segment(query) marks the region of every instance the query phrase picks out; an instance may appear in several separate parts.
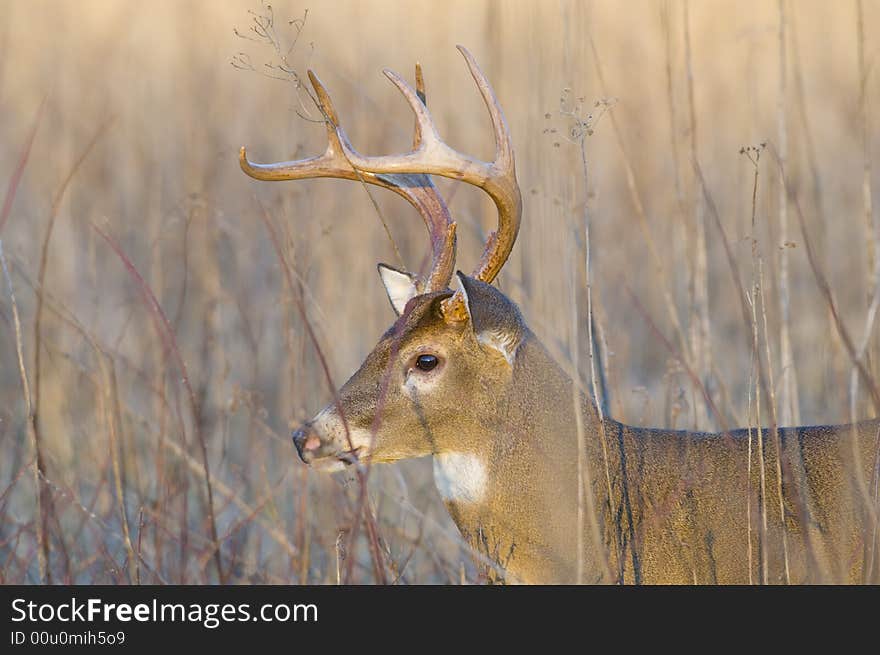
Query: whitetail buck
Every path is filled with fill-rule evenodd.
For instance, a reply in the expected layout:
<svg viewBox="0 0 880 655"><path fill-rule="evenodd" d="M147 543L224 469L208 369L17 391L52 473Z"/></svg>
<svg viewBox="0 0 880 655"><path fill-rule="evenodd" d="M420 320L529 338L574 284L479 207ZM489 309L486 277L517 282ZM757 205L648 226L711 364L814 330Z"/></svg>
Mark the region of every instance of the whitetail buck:
<svg viewBox="0 0 880 655"><path fill-rule="evenodd" d="M432 455L436 485L464 539L493 563L500 579L528 583L617 582L653 583L878 582L877 497L879 419L853 425L780 428L781 459L771 430L763 429L761 453L757 431L738 430L715 434L630 427L604 416L554 360L527 327L517 306L491 284L513 248L522 215L509 131L494 92L468 51L459 47L488 108L495 132L496 160L487 164L452 149L440 139L427 109L419 68L417 91L390 70L385 73L405 97L417 117L413 151L402 155L365 157L352 148L325 89L313 73L308 73L326 123L329 144L323 156L265 166L250 163L243 148L239 160L245 173L262 181L330 177L360 181L393 190L413 204L427 224L432 246L432 266L424 278L380 265L379 272L398 318L331 403L292 435L301 459L314 467L332 472L356 461L378 463ZM456 226L429 175L444 176L483 188L498 207L498 230L490 236L473 277L458 273L459 290L447 289L453 274Z"/></svg>

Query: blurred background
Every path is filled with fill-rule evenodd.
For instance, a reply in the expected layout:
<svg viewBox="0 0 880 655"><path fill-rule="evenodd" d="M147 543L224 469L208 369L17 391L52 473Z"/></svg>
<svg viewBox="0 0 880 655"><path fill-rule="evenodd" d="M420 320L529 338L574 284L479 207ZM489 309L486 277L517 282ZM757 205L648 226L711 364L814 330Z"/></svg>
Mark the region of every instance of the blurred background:
<svg viewBox="0 0 880 655"><path fill-rule="evenodd" d="M369 552L357 509L361 485L346 475L321 476L298 462L288 429L312 415L332 398L321 355L336 387L346 381L394 318L374 267L380 261L417 271L426 264L428 242L417 214L396 196L371 187L379 213L362 186L346 181L256 182L239 171L238 147L259 163L322 153L326 134L298 80L312 67L327 85L353 143L365 154L389 154L409 149L413 122L408 106L380 72L386 66L412 79L414 62L424 67L429 105L442 136L458 149L489 160L494 146L485 109L455 44L468 46L497 92L511 130L525 211L518 243L498 281L554 356L589 381L587 282L592 290L594 345L607 410L630 424L705 430L756 424L755 337L772 397L761 396L762 423L834 423L875 416L863 385L852 385L852 358L815 272L826 277L840 321L876 379L880 337L870 309L877 290L880 206L880 3L767 0L358 2L36 1L3 1L0 22L0 188L6 189L0 231L6 267L0 299L0 582L191 583L481 582L480 573L434 490L429 459L373 468L367 493L381 552ZM459 268L471 271L496 220L491 202L475 189L437 180L459 225ZM811 266L801 220L815 252Z"/></svg>

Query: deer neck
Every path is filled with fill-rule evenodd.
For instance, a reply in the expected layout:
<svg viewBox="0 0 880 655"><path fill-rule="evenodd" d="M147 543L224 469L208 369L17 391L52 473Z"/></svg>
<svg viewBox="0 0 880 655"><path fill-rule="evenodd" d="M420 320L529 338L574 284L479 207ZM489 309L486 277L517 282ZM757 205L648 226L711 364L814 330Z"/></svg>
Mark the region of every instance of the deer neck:
<svg viewBox="0 0 880 655"><path fill-rule="evenodd" d="M498 580L497 571L506 570L506 580L524 582L572 582L576 578L579 549L582 553L586 581L601 580L598 558L592 554L606 551L604 544L584 544L585 529L579 532L578 491L580 478L593 495L583 501L580 523L597 514L589 509L608 507L606 488L598 474L605 466L598 443L599 415L592 401L581 393L530 332L517 352L511 385L498 401L496 417L485 423L478 444L458 450L447 449L434 455L434 473L436 486L459 530L478 555L477 564L482 564L490 580ZM579 463L579 443L576 412L580 413L585 458ZM592 532L604 536L604 528Z"/></svg>

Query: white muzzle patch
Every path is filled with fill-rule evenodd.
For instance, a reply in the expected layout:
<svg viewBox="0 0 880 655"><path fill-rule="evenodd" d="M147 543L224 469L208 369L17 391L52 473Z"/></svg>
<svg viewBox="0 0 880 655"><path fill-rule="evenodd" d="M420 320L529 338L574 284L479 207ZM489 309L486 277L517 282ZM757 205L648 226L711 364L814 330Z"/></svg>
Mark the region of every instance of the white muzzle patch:
<svg viewBox="0 0 880 655"><path fill-rule="evenodd" d="M487 468L483 459L472 453L456 452L448 452L434 455L433 464L435 483L442 498L448 502L472 504L480 502L485 497L487 481Z"/></svg>
<svg viewBox="0 0 880 655"><path fill-rule="evenodd" d="M347 437L345 427L336 410L335 404L331 403L320 412L312 421L313 428L320 436L323 442L334 446L340 450L349 450L349 438L354 449L361 449L363 456L369 450L372 440L371 431L355 427L349 423Z"/></svg>

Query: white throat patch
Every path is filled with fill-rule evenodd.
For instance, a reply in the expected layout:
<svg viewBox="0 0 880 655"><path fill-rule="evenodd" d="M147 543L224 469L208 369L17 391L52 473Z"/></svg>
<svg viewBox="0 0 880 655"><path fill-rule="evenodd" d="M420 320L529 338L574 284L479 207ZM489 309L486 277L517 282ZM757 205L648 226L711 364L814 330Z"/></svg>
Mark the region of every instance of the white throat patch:
<svg viewBox="0 0 880 655"><path fill-rule="evenodd" d="M434 455L433 464L435 483L442 498L447 502L464 503L478 503L485 497L487 481L487 468L483 460L475 454L459 452L448 452Z"/></svg>

